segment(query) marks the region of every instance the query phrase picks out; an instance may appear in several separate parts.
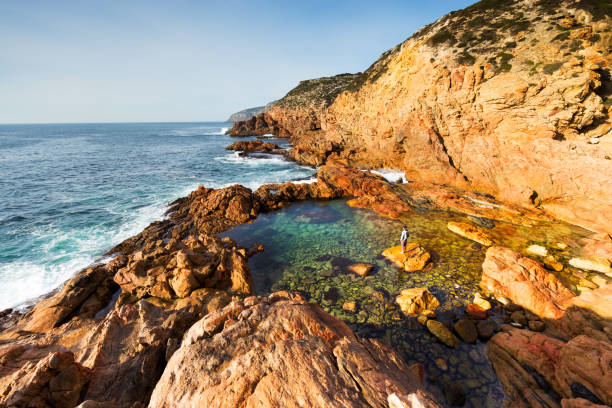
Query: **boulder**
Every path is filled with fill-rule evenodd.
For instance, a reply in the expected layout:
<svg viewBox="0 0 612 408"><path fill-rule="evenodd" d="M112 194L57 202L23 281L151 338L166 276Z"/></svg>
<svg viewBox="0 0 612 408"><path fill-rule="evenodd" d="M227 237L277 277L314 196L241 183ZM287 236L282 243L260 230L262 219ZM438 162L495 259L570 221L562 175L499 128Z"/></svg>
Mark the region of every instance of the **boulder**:
<svg viewBox="0 0 612 408"><path fill-rule="evenodd" d="M397 266L408 272L423 270L430 264L430 254L422 247L417 243L410 243L406 245L406 252L402 254L402 247L398 246L387 249L381 254L392 262Z"/></svg>
<svg viewBox="0 0 612 408"><path fill-rule="evenodd" d="M453 327L455 331L464 342L474 344L478 338L478 334L476 326L472 320L468 319L460 319L455 323Z"/></svg>
<svg viewBox="0 0 612 408"><path fill-rule="evenodd" d="M537 262L525 257L511 249L500 247L491 247L487 251L485 260L483 264L483 272L480 284L482 289L495 295L507 298L513 302L541 317L556 319L560 318L569 305L574 295L552 274L548 272Z"/></svg>
<svg viewBox="0 0 612 408"><path fill-rule="evenodd" d="M437 308L440 304L433 294L430 293L427 288L410 288L402 290L400 294L396 297L396 301L400 307L402 312L407 315L414 315L428 309L431 310Z"/></svg>
<svg viewBox="0 0 612 408"><path fill-rule="evenodd" d="M483 320L484 321L479 321L476 326L478 334L478 336L482 339L486 340L493 336L493 335L495 331L495 326L492 322Z"/></svg>
<svg viewBox="0 0 612 408"><path fill-rule="evenodd" d="M479 227L472 225L464 223L458 222L449 222L447 225L448 229L453 232L466 238L479 243L485 246L489 246L493 245L493 241L491 239L488 235L486 231Z"/></svg>
<svg viewBox="0 0 612 408"><path fill-rule="evenodd" d="M342 307L343 309L344 310L353 313L355 312L357 307L356 302L352 301L347 301L349 302L344 302Z"/></svg>
<svg viewBox="0 0 612 408"><path fill-rule="evenodd" d="M449 347L455 348L460 344L459 339L442 323L436 320L431 319L427 321L426 326L429 332L439 339L443 343Z"/></svg>
<svg viewBox="0 0 612 408"><path fill-rule="evenodd" d="M307 302L297 295L281 292L264 298L254 297L237 300L224 308L203 318L191 327L184 337L180 348L173 354L151 396L149 408L190 406L223 407L246 406L252 407L299 406L305 401L320 407L339 407L386 406L390 394L410 395L419 391L422 386L396 352L378 341L360 339L340 320L329 315L313 304ZM429 398L426 393L421 395L423 399Z"/></svg>

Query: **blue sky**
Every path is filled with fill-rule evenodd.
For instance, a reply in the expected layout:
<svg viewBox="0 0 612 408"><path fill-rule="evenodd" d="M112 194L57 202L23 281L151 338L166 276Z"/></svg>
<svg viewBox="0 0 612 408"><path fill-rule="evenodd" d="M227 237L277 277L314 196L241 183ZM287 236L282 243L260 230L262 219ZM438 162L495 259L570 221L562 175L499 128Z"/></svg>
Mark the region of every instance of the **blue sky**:
<svg viewBox="0 0 612 408"><path fill-rule="evenodd" d="M99 1L40 1L0 0L0 123L191 121L223 120L234 111L263 104L281 97L301 80L347 72L363 71L383 52L410 36L414 31L453 10L461 9L474 2L461 0L437 1L342 1Z"/></svg>

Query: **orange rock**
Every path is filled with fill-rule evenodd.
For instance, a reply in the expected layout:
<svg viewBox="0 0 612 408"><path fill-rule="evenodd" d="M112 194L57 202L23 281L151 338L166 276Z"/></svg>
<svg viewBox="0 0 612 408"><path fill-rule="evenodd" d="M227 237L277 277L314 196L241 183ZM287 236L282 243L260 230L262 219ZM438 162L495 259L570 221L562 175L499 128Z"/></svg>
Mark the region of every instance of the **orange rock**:
<svg viewBox="0 0 612 408"><path fill-rule="evenodd" d="M553 274L547 271L537 262L507 248L499 247L491 247L487 251L485 260L483 264L483 271L480 286L483 290L505 298L541 317L555 319L561 318L574 296Z"/></svg>
<svg viewBox="0 0 612 408"><path fill-rule="evenodd" d="M472 303L467 305L465 311L467 315L473 318L482 320L487 318L487 311L479 306L475 304Z"/></svg>
<svg viewBox="0 0 612 408"><path fill-rule="evenodd" d="M386 249L382 254L385 257L394 263L394 264L408 272L423 270L427 266L430 261L430 254L422 247L417 243L409 243L406 247L406 252L402 254L402 247L398 246Z"/></svg>
<svg viewBox="0 0 612 408"><path fill-rule="evenodd" d="M427 288L409 288L401 291L400 295L396 297L396 301L400 307L401 311L407 315L414 315L426 310L432 311L440 305L439 301L429 292Z"/></svg>
<svg viewBox="0 0 612 408"><path fill-rule="evenodd" d="M374 264L364 263L355 263L357 264L352 264L347 267L347 269L353 272L358 275L363 277L368 275L372 272L374 268Z"/></svg>

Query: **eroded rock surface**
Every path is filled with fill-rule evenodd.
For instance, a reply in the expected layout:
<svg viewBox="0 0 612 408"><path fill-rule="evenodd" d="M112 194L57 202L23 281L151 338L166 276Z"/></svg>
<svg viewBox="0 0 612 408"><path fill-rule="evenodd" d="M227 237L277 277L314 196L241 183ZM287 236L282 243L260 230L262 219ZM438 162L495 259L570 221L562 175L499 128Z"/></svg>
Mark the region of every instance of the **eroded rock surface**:
<svg viewBox="0 0 612 408"><path fill-rule="evenodd" d="M492 247L487 250L480 286L484 290L499 296L506 298L541 317L555 319L561 318L574 296L553 274L547 271L537 262L510 249L502 247Z"/></svg>
<svg viewBox="0 0 612 408"><path fill-rule="evenodd" d="M254 407L289 406L320 407L386 407L390 394L411 395L419 389L418 381L398 355L388 347L377 341L358 339L343 322L330 316L314 305L306 302L297 295L286 293L276 293L264 298L252 297L237 301L197 322L186 334L179 349L174 353L152 395L149 408L194 406L223 407L245 406ZM433 402L421 393L423 400L432 406Z"/></svg>

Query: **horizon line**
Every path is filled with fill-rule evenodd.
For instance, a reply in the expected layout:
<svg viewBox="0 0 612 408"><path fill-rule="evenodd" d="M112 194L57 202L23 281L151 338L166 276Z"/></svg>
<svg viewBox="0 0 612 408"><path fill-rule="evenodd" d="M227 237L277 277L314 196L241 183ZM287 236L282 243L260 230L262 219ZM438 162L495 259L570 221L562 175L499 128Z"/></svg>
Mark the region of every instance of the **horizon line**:
<svg viewBox="0 0 612 408"><path fill-rule="evenodd" d="M0 126L11 125L9 126L18 125L75 125L98 124L161 124L184 123L235 123L231 121L205 120L201 121L127 121L123 122L119 121L97 122L30 122L0 123Z"/></svg>

